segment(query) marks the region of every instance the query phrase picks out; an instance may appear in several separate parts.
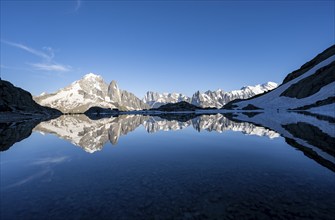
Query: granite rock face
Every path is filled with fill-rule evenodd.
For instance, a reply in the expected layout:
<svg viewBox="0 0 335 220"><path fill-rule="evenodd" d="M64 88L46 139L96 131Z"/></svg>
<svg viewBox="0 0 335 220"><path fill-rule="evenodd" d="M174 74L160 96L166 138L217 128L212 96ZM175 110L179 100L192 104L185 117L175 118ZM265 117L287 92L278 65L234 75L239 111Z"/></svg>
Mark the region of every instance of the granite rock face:
<svg viewBox="0 0 335 220"><path fill-rule="evenodd" d="M119 89L117 83L113 80L108 87L108 96L112 102L117 103L119 107L121 107L120 111L121 110L126 109L131 110L135 110L146 109L150 108L149 106L137 97L132 93L125 90L123 90Z"/></svg>

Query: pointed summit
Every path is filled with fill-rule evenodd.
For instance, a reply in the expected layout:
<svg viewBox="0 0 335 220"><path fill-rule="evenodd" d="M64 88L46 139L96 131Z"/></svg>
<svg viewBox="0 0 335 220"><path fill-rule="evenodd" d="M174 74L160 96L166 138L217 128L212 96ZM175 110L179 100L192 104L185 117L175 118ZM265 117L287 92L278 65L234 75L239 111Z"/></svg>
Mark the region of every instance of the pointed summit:
<svg viewBox="0 0 335 220"><path fill-rule="evenodd" d="M83 79L94 78L103 78L101 76L93 73L90 73L86 74L83 78Z"/></svg>
<svg viewBox="0 0 335 220"><path fill-rule="evenodd" d="M114 80L112 80L108 87L108 93L107 93L109 97L112 102L121 103L121 93L119 89L116 81Z"/></svg>
<svg viewBox="0 0 335 220"><path fill-rule="evenodd" d="M112 80L108 87L108 93L107 91L108 96L112 102L118 103L119 107L123 108L127 108L129 110L143 109L147 109L150 107L132 93L125 90L123 90L119 89L119 88L116 81L114 80Z"/></svg>
<svg viewBox="0 0 335 220"><path fill-rule="evenodd" d="M111 87L116 90L119 90L117 82L118 81L112 80L110 84Z"/></svg>

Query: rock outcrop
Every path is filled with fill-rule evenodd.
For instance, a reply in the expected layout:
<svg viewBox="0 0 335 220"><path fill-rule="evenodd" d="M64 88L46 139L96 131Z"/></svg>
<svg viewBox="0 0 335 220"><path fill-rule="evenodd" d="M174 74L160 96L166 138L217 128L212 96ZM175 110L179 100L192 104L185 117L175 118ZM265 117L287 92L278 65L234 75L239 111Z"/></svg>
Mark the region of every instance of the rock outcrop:
<svg viewBox="0 0 335 220"><path fill-rule="evenodd" d="M28 92L18 87L16 87L8 81L0 80L0 115L6 115L8 121L11 116L14 122L16 117L24 116L24 118L43 117L50 117L55 115L59 115L62 113L57 110L48 107L44 107L38 104L33 100L32 95Z"/></svg>
<svg viewBox="0 0 335 220"><path fill-rule="evenodd" d="M201 108L187 102L183 101L182 102L174 103L170 103L163 105L156 109L154 110L170 112L179 111L194 111Z"/></svg>
<svg viewBox="0 0 335 220"><path fill-rule="evenodd" d="M117 103L121 111L122 110L138 110L151 108L132 93L125 90L123 90L119 89L117 83L113 80L108 87L108 97L109 97L111 101Z"/></svg>
<svg viewBox="0 0 335 220"><path fill-rule="evenodd" d="M287 76L279 87L266 93L250 98L247 100L240 100L231 102L226 105L226 108L238 110L245 109L249 106L266 110L287 110L291 109L300 110L309 110L313 107L313 111L321 110L330 112L330 115L334 117L334 113L335 103L333 98L335 95L335 44L305 64L299 69L291 73Z"/></svg>

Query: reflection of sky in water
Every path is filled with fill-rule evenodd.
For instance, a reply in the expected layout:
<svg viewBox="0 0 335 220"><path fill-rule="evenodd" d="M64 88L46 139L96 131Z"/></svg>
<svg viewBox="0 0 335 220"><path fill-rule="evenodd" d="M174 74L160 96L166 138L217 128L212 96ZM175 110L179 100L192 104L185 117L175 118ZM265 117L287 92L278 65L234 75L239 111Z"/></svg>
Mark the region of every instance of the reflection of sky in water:
<svg viewBox="0 0 335 220"><path fill-rule="evenodd" d="M249 216L267 217L275 216L289 219L297 216L302 219L314 216L331 219L333 213L332 205L335 201L335 178L333 172L317 163L292 147L281 137L273 139L255 135L245 135L241 132L227 130L223 133L202 131L198 132L190 126L178 131L148 133L144 125L124 135L114 147L108 140L101 151L90 154L64 140L52 135L35 132L28 138L17 143L8 150L1 153L1 219L62 218L107 218L111 216L116 219L123 217L127 219L149 219L156 215L156 219L173 218L218 218L229 215L239 219Z"/></svg>

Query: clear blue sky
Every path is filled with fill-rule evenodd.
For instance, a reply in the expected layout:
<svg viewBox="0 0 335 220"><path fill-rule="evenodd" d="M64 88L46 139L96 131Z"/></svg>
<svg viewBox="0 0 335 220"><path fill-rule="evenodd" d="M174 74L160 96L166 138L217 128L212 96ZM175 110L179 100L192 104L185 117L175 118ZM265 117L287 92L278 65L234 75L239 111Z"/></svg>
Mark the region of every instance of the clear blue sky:
<svg viewBox="0 0 335 220"><path fill-rule="evenodd" d="M100 74L108 82L115 78L121 89L125 89L141 97L148 91L169 92L181 92L189 95L198 90L202 91L220 89L228 91L247 85L254 85L269 81L280 82L290 72L298 68L307 61L334 43L334 1L160 1L27 1L1 1L1 74L3 79L8 80L36 95L44 91L52 92L73 82L89 72Z"/></svg>

